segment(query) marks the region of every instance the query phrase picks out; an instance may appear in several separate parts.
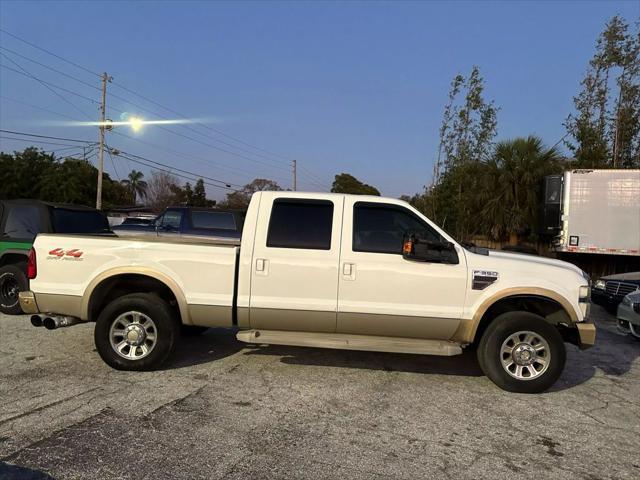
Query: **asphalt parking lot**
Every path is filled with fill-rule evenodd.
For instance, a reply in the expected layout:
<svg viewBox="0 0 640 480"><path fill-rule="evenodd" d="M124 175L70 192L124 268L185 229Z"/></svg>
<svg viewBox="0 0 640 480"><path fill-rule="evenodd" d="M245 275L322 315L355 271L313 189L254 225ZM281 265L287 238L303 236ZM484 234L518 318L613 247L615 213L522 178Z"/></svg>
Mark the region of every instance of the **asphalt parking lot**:
<svg viewBox="0 0 640 480"><path fill-rule="evenodd" d="M27 317L0 317L0 478L40 479L351 478L529 478L640 479L640 342L617 333L611 316L594 306L598 327L598 346L583 352L569 345L566 371L551 392L532 396L502 392L482 375L472 353L450 358L284 347L250 347L236 341L233 332L215 331L182 343L173 361L162 371L147 373L117 372L104 365L94 350L91 324L52 331L32 328Z"/></svg>

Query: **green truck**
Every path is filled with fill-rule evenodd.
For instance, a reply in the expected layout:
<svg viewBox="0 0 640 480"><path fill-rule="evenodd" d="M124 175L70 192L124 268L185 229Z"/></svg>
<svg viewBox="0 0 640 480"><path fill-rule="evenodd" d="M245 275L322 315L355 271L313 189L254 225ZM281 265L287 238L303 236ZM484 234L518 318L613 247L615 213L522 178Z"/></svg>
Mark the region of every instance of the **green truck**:
<svg viewBox="0 0 640 480"><path fill-rule="evenodd" d="M35 238L39 233L84 234L111 234L106 216L96 209L82 206L57 204L35 200L0 200L0 313L15 315L23 313L19 305L18 292L28 290L28 282L26 273L28 256Z"/></svg>

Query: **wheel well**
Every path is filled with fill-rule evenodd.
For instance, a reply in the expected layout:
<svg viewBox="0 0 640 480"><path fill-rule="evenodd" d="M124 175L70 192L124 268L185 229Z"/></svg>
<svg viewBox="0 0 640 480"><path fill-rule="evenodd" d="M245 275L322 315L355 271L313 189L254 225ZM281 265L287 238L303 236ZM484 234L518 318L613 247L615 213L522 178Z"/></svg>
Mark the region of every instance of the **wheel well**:
<svg viewBox="0 0 640 480"><path fill-rule="evenodd" d="M512 311L524 311L536 314L542 317L550 323L554 325L570 323L570 316L559 302L547 297L534 295L517 295L503 298L492 304L484 313L479 324L474 337L474 343L477 343L490 323L501 314Z"/></svg>
<svg viewBox="0 0 640 480"><path fill-rule="evenodd" d="M171 308L175 310L176 318L180 319L180 312L177 299L173 292L168 286L158 279L148 276L140 274L125 274L114 276L104 280L96 286L91 295L88 310L88 321L95 321L104 307L115 299L127 294L136 293L152 293L168 303Z"/></svg>
<svg viewBox="0 0 640 480"><path fill-rule="evenodd" d="M18 265L23 263L26 264L28 260L27 254L15 253L6 253L0 257L0 267L7 265Z"/></svg>

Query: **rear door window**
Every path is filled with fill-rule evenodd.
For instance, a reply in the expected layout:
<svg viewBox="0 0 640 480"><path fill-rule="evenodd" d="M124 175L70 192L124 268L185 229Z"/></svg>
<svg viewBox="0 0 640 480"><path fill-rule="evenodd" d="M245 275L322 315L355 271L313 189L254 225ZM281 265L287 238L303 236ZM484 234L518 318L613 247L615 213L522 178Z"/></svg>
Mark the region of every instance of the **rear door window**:
<svg viewBox="0 0 640 480"><path fill-rule="evenodd" d="M25 240L33 241L37 234L43 232L45 228L44 221L41 208L31 205L12 205L7 207L7 216L2 233L2 238L8 239Z"/></svg>
<svg viewBox="0 0 640 480"><path fill-rule="evenodd" d="M199 211L196 210L191 212L192 225L194 229L213 229L232 230L236 230L236 222L233 214L229 212L221 212Z"/></svg>
<svg viewBox="0 0 640 480"><path fill-rule="evenodd" d="M301 200L293 199L276 199L273 204L270 220L267 239L267 247L304 249L331 250L332 223L333 219L333 203L329 201Z"/></svg>

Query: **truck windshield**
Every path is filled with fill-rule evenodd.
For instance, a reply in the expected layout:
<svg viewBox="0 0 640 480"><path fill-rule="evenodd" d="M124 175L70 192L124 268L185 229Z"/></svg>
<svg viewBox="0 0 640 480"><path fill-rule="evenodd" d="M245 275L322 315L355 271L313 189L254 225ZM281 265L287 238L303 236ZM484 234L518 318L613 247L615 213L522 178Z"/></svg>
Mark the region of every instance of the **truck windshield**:
<svg viewBox="0 0 640 480"><path fill-rule="evenodd" d="M53 230L57 233L75 234L80 233L105 233L110 231L107 219L100 213L96 211L87 211L58 208L54 208L52 216Z"/></svg>

